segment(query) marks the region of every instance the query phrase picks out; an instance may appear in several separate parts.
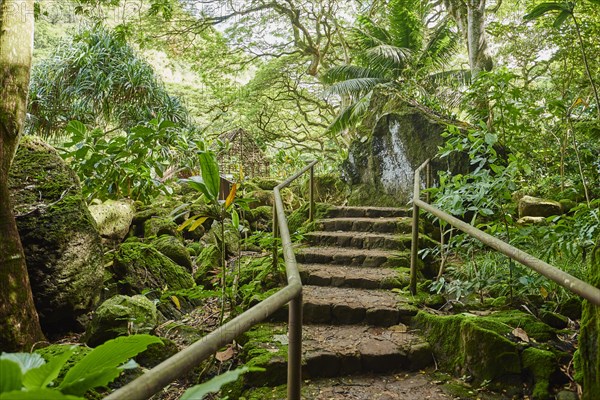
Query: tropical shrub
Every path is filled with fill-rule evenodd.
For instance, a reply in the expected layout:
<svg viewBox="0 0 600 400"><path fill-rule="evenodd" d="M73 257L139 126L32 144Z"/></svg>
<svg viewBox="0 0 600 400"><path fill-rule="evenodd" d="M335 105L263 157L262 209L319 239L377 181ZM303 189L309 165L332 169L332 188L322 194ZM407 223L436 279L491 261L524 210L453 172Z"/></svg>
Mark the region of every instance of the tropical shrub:
<svg viewBox="0 0 600 400"><path fill-rule="evenodd" d="M111 382L127 369L136 368L137 364L130 359L146 349L149 345L162 342L159 338L148 335L133 335L120 337L108 341L92 350L67 370L63 371L67 363L74 353L77 346L66 347L64 351L53 356L47 362L41 355L34 353L1 353L0 358L0 397L4 400L32 400L36 399L59 400L83 400L83 395L91 389L105 386ZM58 376L63 376L59 383Z"/></svg>

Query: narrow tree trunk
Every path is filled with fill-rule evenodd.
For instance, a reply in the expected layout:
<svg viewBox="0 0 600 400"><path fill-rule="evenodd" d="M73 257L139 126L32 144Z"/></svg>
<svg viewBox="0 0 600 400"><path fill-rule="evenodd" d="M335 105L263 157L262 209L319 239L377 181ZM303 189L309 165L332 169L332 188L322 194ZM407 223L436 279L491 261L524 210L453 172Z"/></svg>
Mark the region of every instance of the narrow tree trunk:
<svg viewBox="0 0 600 400"><path fill-rule="evenodd" d="M22 246L18 232L8 189L8 171L16 151L19 139L23 131L26 109L33 44L33 13L34 1L3 0L0 6L0 97L0 349L4 351L26 350L34 343L44 339L34 304Z"/></svg>

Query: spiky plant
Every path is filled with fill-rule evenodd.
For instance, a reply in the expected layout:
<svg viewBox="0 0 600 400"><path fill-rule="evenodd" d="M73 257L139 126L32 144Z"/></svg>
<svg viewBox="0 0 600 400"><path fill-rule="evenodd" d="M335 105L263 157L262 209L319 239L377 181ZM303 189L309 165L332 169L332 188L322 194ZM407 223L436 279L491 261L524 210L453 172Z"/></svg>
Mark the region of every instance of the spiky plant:
<svg viewBox="0 0 600 400"><path fill-rule="evenodd" d="M430 29L424 21L431 10L427 3L420 0L393 0L388 4L387 15L381 22L366 16L360 16L353 31L353 38L357 52L354 64L342 65L330 68L322 78L325 84L329 84L329 93L341 97L343 108L328 129L333 133L338 133L354 126L363 119L371 104L375 87L398 96L407 95L417 100L430 94L443 77L451 76L451 71L443 71L443 68L457 48L458 33L452 29L448 18Z"/></svg>
<svg viewBox="0 0 600 400"><path fill-rule="evenodd" d="M78 120L88 125L108 129L126 129L157 117L179 123L187 121L187 112L178 99L169 95L162 84L157 78L152 67L135 52L121 36L101 26L97 26L80 32L69 41L65 42L48 58L41 62L33 68L30 90L29 112L31 116L30 131L43 136L53 136L61 133L68 122L72 120Z"/></svg>

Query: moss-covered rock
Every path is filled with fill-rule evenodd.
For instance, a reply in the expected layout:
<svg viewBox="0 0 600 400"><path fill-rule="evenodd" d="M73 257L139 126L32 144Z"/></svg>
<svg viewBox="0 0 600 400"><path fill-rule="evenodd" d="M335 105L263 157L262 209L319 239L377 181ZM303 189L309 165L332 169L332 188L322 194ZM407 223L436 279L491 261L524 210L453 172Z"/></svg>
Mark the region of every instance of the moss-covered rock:
<svg viewBox="0 0 600 400"><path fill-rule="evenodd" d="M314 177L314 200L317 202L340 205L345 202L349 194L349 186L336 174L331 173L327 174L321 175ZM309 187L310 181L307 179L304 189L304 193L309 193Z"/></svg>
<svg viewBox="0 0 600 400"><path fill-rule="evenodd" d="M289 231L292 233L299 231L302 226L308 223L310 206L307 202L300 207L294 210L287 218ZM322 203L315 203L315 211L314 219L317 220L326 216L328 211L331 207L329 205ZM306 225L306 231L312 230L312 227Z"/></svg>
<svg viewBox="0 0 600 400"><path fill-rule="evenodd" d="M562 212L562 208L560 203L555 201L529 196L524 196L519 201L518 208L519 216L522 217L528 216L535 217L548 217L554 215L560 215Z"/></svg>
<svg viewBox="0 0 600 400"><path fill-rule="evenodd" d="M27 137L22 140L9 175L9 188L19 231L25 254L35 303L43 330L47 333L62 333L71 330L84 330L79 318L95 307L99 300L102 287L104 266L102 260L103 252L99 233L82 195L79 181L76 175L65 163L53 148L37 138Z"/></svg>
<svg viewBox="0 0 600 400"><path fill-rule="evenodd" d="M220 270L221 266L221 253L218 246L213 244L206 246L196 260L197 269L194 275L194 279L197 284L209 288L213 287L214 283L213 279L215 275L214 271Z"/></svg>
<svg viewBox="0 0 600 400"><path fill-rule="evenodd" d="M457 375L470 375L477 385L489 380L491 387L501 387L521 382L522 364L521 350L525 346L512 336L513 330L518 327L524 330L530 337L540 341L552 338L554 334L552 329L528 314L515 311L497 313L484 317L467 314L441 316L419 312L413 321L417 327L424 331L428 340L441 367ZM541 393L543 387L548 385L547 375L540 370L530 370ZM545 353L531 351L529 361L533 360L534 356L542 357ZM552 372L557 368L557 362L554 357Z"/></svg>
<svg viewBox="0 0 600 400"><path fill-rule="evenodd" d="M262 324L243 334L239 341L243 346L240 356L246 366L264 368L266 372L254 372L248 373L243 376L244 381L252 384L253 387L268 386L273 386L285 383L287 378L287 331L285 327L277 326L269 324Z"/></svg>
<svg viewBox="0 0 600 400"><path fill-rule="evenodd" d="M192 263L189 251L188 250L179 239L169 235L161 235L161 236L151 241L152 245L163 254L179 265L185 268L190 272L192 272Z"/></svg>
<svg viewBox="0 0 600 400"><path fill-rule="evenodd" d="M272 218L273 208L269 206L262 206L250 210L245 212L245 216L249 224L252 231L272 231Z"/></svg>
<svg viewBox="0 0 600 400"><path fill-rule="evenodd" d="M115 255L112 270L118 282L118 286L121 292L130 295L140 294L149 289L148 297L158 300L163 290L176 291L194 287L194 281L190 273L150 245L142 243L132 242L134 243L122 243Z"/></svg>
<svg viewBox="0 0 600 400"><path fill-rule="evenodd" d="M372 98L369 118L365 118L359 127L359 138L351 144L347 160L342 165L344 180L352 186L352 194L349 200L350 205L396 206L403 205L409 200L413 190L413 178L414 170L427 159L436 155L444 140L441 135L446 129L447 124L457 122L444 120L422 107L417 107L401 102L395 102L383 93L377 91ZM433 170L447 169L450 162L450 170L459 171L454 165L458 163L453 160L436 161L432 162ZM462 160L463 170L469 164Z"/></svg>
<svg viewBox="0 0 600 400"><path fill-rule="evenodd" d="M534 384L532 396L532 399L537 400L546 400L550 398L550 387L551 377L555 372L557 368L557 363L556 356L552 352L531 347L522 350L522 361L523 369L532 376Z"/></svg>
<svg viewBox="0 0 600 400"><path fill-rule="evenodd" d="M157 324L157 310L155 304L146 297L142 295L129 296L117 295L107 300L99 306L86 330L85 340L88 345L94 347L103 343L108 340L121 336L132 334L141 333L147 334L153 331Z"/></svg>
<svg viewBox="0 0 600 400"><path fill-rule="evenodd" d="M594 305L587 300L583 302L582 317L580 323L579 349L582 380L582 400L595 399L600 391L600 306ZM590 284L600 289L600 239L597 240L596 246L590 259Z"/></svg>
<svg viewBox="0 0 600 400"><path fill-rule="evenodd" d="M108 200L100 204L93 204L89 206L90 213L96 222L101 236L109 241L119 243L125 238L129 231L134 217L135 211L132 200L122 200L118 201Z"/></svg>
<svg viewBox="0 0 600 400"><path fill-rule="evenodd" d="M174 355L179 351L177 344L170 339L161 337L162 344L160 343L154 343L148 346L146 350L135 357L135 360L142 366L146 368L152 368Z"/></svg>
<svg viewBox="0 0 600 400"><path fill-rule="evenodd" d="M144 237L148 238L156 236L164 235L168 235L176 237L181 237L181 234L178 230L178 224L173 221L171 217L154 217L147 219L144 223Z"/></svg>
<svg viewBox="0 0 600 400"><path fill-rule="evenodd" d="M549 311L543 310L538 314L541 321L550 326L557 329L563 329L567 327L568 323L568 318L560 314Z"/></svg>

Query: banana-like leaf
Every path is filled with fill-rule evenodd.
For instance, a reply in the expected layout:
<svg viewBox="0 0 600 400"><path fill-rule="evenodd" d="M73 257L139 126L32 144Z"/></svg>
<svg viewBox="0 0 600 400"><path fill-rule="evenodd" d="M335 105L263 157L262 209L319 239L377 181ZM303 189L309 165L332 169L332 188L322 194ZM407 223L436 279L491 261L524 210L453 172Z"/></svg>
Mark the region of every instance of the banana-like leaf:
<svg viewBox="0 0 600 400"><path fill-rule="evenodd" d="M73 354L75 350L75 345L73 347L54 357L47 363L37 368L27 371L23 378L23 385L26 389L31 390L39 388L44 388L57 378L63 366Z"/></svg>
<svg viewBox="0 0 600 400"><path fill-rule="evenodd" d="M14 391L3 393L1 399L4 400L86 400L82 397L74 396L61 393L60 391L46 388L42 388L29 391Z"/></svg>
<svg viewBox="0 0 600 400"><path fill-rule="evenodd" d="M225 209L228 209L233 202L234 202L237 190L237 184L233 184L233 185L227 198L225 204Z"/></svg>
<svg viewBox="0 0 600 400"><path fill-rule="evenodd" d="M46 362L42 356L36 353L1 353L0 360L10 360L16 363L20 367L23 374L32 369L37 368L45 364Z"/></svg>
<svg viewBox="0 0 600 400"><path fill-rule="evenodd" d="M22 386L22 372L20 367L18 363L12 360L6 359L0 359L0 394L4 400L4 393L17 390L21 390Z"/></svg>
<svg viewBox="0 0 600 400"><path fill-rule="evenodd" d="M185 182L192 188L197 191L202 193L203 194L209 199L211 198L211 195L206 186L202 177L197 176L193 176L188 179L182 180Z"/></svg>
<svg viewBox="0 0 600 400"><path fill-rule="evenodd" d="M220 188L220 176L219 171L218 164L215 157L213 153L209 152L204 152L199 155L200 159L200 163L203 181L210 195L210 200L215 201L218 199L219 192Z"/></svg>
<svg viewBox="0 0 600 400"><path fill-rule="evenodd" d="M568 17L572 15L571 11L565 10L564 10L560 12L553 24L554 28L558 29L564 22Z"/></svg>
<svg viewBox="0 0 600 400"><path fill-rule="evenodd" d="M546 2L540 4L535 7L527 14L523 18L527 21L539 18L549 12L554 11L563 11L568 10L572 11L572 8L569 8L568 4L564 2Z"/></svg>
<svg viewBox="0 0 600 400"><path fill-rule="evenodd" d="M229 371L217 376L206 382L188 389L179 400L202 400L207 394L218 392L222 386L228 383L234 382L243 374L252 371L264 371L264 369L258 368L243 367L230 371Z"/></svg>
<svg viewBox="0 0 600 400"><path fill-rule="evenodd" d="M60 385L59 388L64 394L82 395L87 391L95 387L106 385L120 375L122 369L119 367L128 360L146 349L150 344L163 342L158 338L150 335L133 335L131 336L125 336L110 340L94 349L68 371Z"/></svg>

